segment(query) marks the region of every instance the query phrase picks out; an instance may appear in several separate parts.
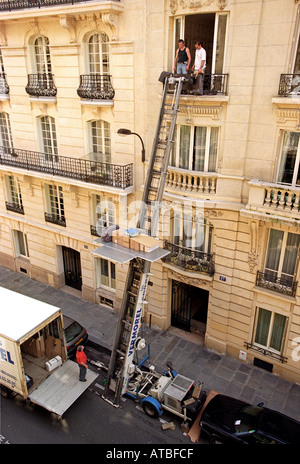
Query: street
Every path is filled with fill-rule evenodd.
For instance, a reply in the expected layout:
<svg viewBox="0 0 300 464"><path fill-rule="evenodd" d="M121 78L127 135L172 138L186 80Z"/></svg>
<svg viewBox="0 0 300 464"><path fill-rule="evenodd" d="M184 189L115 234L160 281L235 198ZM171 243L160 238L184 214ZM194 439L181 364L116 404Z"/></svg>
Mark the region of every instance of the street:
<svg viewBox="0 0 300 464"><path fill-rule="evenodd" d="M123 398L120 402L121 408L115 408L102 399L101 395L103 391L102 382L106 375L104 370L99 369L89 362L89 367L100 374L95 381L66 412L60 420L53 414L34 404L28 404L19 396L9 399L1 398L1 411L0 442L14 444L104 444L109 445L113 444L128 445L148 444L173 445L189 447L193 445L189 438L184 435L180 429L181 419L173 415L168 415L165 411L162 417L163 421L173 421L176 426L175 430L162 430L162 424L161 420L148 417L140 406L132 400ZM87 347L88 360L98 358L93 348ZM107 362L108 357L100 353L98 360Z"/></svg>

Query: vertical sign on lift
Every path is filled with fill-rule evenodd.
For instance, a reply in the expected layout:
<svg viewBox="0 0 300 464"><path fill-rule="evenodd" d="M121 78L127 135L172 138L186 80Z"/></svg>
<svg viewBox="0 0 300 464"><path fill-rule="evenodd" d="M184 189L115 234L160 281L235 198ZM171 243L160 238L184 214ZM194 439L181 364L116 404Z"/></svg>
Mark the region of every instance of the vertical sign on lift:
<svg viewBox="0 0 300 464"><path fill-rule="evenodd" d="M144 301L145 301L146 294L149 278L149 274L142 274L141 284L138 301L136 306L136 310L134 314L133 321L133 329L131 335L129 344L127 350L126 357L124 361L124 377L122 389L121 394L122 396L126 392L129 375L129 367L133 360L134 352L135 352L134 347L137 336L141 323L141 319Z"/></svg>

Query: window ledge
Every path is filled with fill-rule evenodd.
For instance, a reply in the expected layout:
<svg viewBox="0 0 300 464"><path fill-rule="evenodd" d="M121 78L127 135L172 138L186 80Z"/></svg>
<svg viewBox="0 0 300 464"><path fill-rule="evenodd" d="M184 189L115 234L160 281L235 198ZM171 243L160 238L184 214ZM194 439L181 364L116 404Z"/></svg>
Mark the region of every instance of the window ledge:
<svg viewBox="0 0 300 464"><path fill-rule="evenodd" d="M270 290L263 287L260 287L255 285L253 289L255 292L270 296L270 297L281 300L282 301L294 303L296 302L296 297L291 297L293 296L283 294L275 291L276 290Z"/></svg>
<svg viewBox="0 0 300 464"><path fill-rule="evenodd" d="M107 100L85 99L81 99L80 101L81 105L86 106L92 106L109 107L114 106L114 102L111 100Z"/></svg>

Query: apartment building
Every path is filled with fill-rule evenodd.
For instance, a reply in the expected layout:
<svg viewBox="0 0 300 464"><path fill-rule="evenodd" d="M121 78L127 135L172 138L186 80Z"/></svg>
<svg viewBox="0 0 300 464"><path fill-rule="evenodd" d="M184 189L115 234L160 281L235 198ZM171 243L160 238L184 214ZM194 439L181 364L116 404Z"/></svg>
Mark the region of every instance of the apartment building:
<svg viewBox="0 0 300 464"><path fill-rule="evenodd" d="M119 309L128 265L102 257L99 236L105 227L115 224L127 227L135 223L161 102L162 84L158 79L162 71L171 71L179 38L184 39L194 61L196 40L202 40L207 56L203 95L193 95L186 89L181 98L159 229L160 242L171 254L154 265L143 318L147 324L165 329L171 326L198 334L207 347L257 365L295 382L300 382L299 348L300 344L299 242L300 196L299 178L300 144L300 0L121 0L105 1L55 0L0 1L0 217L0 264L58 288L66 286L73 288L85 299ZM119 128L127 128L132 134L121 138Z"/></svg>

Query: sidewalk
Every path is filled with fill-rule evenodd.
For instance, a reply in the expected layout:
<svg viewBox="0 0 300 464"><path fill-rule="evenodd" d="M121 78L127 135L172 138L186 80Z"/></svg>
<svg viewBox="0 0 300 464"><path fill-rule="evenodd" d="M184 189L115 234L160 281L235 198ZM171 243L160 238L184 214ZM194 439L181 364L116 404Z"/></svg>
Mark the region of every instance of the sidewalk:
<svg viewBox="0 0 300 464"><path fill-rule="evenodd" d="M150 344L150 361L159 370L164 369L166 361L172 361L174 369L181 374L203 383L203 387L207 392L212 389L224 394L232 396L253 404L264 402L265 406L276 410L300 421L300 386L272 374L260 368L243 363L226 355L222 355L209 350L185 336L185 333L171 328L165 331L154 330L148 327L143 327L140 335L144 337L147 344ZM0 286L10 289L61 308L63 313L77 320L87 329L90 340L106 348L112 348L117 320L117 314L107 307L87 302L80 298L80 293L67 288L61 289L56 289L33 280L25 275L8 270L0 265ZM144 353L139 353L139 359L143 358Z"/></svg>

